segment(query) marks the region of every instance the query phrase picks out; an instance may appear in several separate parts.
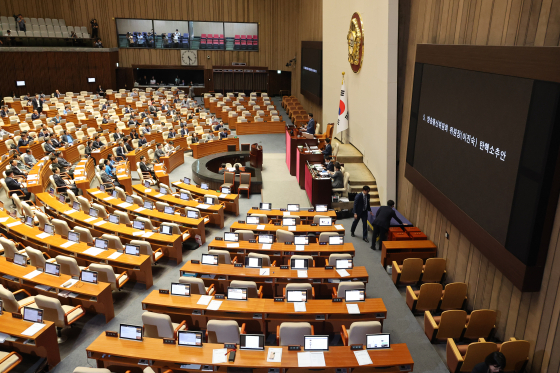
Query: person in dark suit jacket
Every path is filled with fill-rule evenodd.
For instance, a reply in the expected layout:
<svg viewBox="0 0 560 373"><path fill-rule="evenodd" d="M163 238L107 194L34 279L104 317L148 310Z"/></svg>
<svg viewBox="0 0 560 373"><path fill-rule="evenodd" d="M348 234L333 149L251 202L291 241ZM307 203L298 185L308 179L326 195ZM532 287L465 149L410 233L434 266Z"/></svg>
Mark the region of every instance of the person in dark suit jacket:
<svg viewBox="0 0 560 373"><path fill-rule="evenodd" d="M51 138L51 142L54 148L58 148L62 146L61 145L59 141L53 136L49 137Z"/></svg>
<svg viewBox="0 0 560 373"><path fill-rule="evenodd" d="M122 161L126 160L126 154L127 152L122 141L120 141L119 145L116 149L116 160L118 161Z"/></svg>
<svg viewBox="0 0 560 373"><path fill-rule="evenodd" d="M334 172L334 165L335 165L333 161L332 160L332 156L327 156L326 159L326 164L325 166L328 171L333 172Z"/></svg>
<svg viewBox="0 0 560 373"><path fill-rule="evenodd" d="M315 127L316 123L314 119L313 120L313 115L314 114L310 113L308 115L309 120L306 129L305 133L306 132L313 135L315 134Z"/></svg>
<svg viewBox="0 0 560 373"><path fill-rule="evenodd" d="M23 197L20 196L21 199L26 201L30 199L31 193L16 180L12 177L14 176L12 169L5 171L6 177L5 179L6 185L10 191L16 190L20 190L24 193Z"/></svg>
<svg viewBox="0 0 560 373"><path fill-rule="evenodd" d="M354 220L351 227L351 236L355 237L354 233L359 221L362 220L363 228L363 239L365 242L369 242L367 236L367 229L368 217L371 213L370 204L370 194L369 196L370 187L366 185L362 189L362 193L357 194L354 201Z"/></svg>
<svg viewBox="0 0 560 373"><path fill-rule="evenodd" d="M226 128L222 128L222 130L223 131L219 132L219 138L220 140L224 139L228 137L228 134L225 129Z"/></svg>
<svg viewBox="0 0 560 373"><path fill-rule="evenodd" d="M112 135L114 141L116 142L121 139L124 138L124 134L123 134L121 129L119 128L117 128L116 132L113 134Z"/></svg>
<svg viewBox="0 0 560 373"><path fill-rule="evenodd" d="M198 143L199 141L198 134L195 132L194 132L191 138L191 143Z"/></svg>
<svg viewBox="0 0 560 373"><path fill-rule="evenodd" d="M155 171L154 173L153 169L149 168L145 161L145 156L141 156L140 158L140 162L139 163L141 172L146 173L150 173L152 177L152 179L156 180L155 175Z"/></svg>
<svg viewBox="0 0 560 373"><path fill-rule="evenodd" d="M134 148L131 142L131 139L127 137L125 137L125 147L127 152L130 152L134 150Z"/></svg>
<svg viewBox="0 0 560 373"><path fill-rule="evenodd" d="M187 136L189 131L188 130L186 126L183 126L181 123L181 128L179 132L179 135L182 136Z"/></svg>
<svg viewBox="0 0 560 373"><path fill-rule="evenodd" d="M156 122L155 121L151 115L150 117L146 118L144 122L145 123L150 124L148 125L152 125Z"/></svg>
<svg viewBox="0 0 560 373"><path fill-rule="evenodd" d="M46 137L46 139L44 147L45 152L47 155L55 151L56 150L52 143L52 139L50 137Z"/></svg>
<svg viewBox="0 0 560 373"><path fill-rule="evenodd" d="M56 98L60 98L60 94L59 90L55 90L54 97Z"/></svg>
<svg viewBox="0 0 560 373"><path fill-rule="evenodd" d="M8 107L7 106L3 106L1 110L0 111L0 117L8 117L9 113L8 111Z"/></svg>
<svg viewBox="0 0 560 373"><path fill-rule="evenodd" d="M105 114L102 119L102 124L107 124L109 121L109 115L107 114Z"/></svg>
<svg viewBox="0 0 560 373"><path fill-rule="evenodd" d="M41 114L43 107L44 100L40 98L38 94L36 94L32 101L32 103L34 111L37 110L38 113Z"/></svg>
<svg viewBox="0 0 560 373"><path fill-rule="evenodd" d="M136 130L136 128L132 128L128 136L132 139L139 139L139 135Z"/></svg>
<svg viewBox="0 0 560 373"><path fill-rule="evenodd" d="M386 235L389 229L390 225L391 219L394 219L403 226L403 222L399 219L394 210L394 201L390 200L387 202L387 206L381 206L377 211L373 223L374 230L373 231L372 242L371 249L375 250L375 245L378 236L380 241L379 248L381 249L383 240L386 240Z"/></svg>
<svg viewBox="0 0 560 373"><path fill-rule="evenodd" d="M98 149L102 147L100 146L103 146L102 142L99 140L99 136L96 136L93 141L92 146L93 149Z"/></svg>
<svg viewBox="0 0 560 373"><path fill-rule="evenodd" d="M60 174L60 168L57 167L53 167L53 171L54 173L53 178L55 183L57 187L57 191L60 193L65 193L69 187L75 195L79 195L79 191L75 184L68 182L61 177Z"/></svg>
<svg viewBox="0 0 560 373"><path fill-rule="evenodd" d="M17 158L13 158L10 162L11 169L13 173L17 178L21 178L25 179L26 177L27 172L21 169L17 166Z"/></svg>
<svg viewBox="0 0 560 373"><path fill-rule="evenodd" d="M172 128L169 130L168 137L169 138L173 138L177 137L177 133L175 132L174 128Z"/></svg>
<svg viewBox="0 0 560 373"><path fill-rule="evenodd" d="M164 152L163 147L161 143L159 143L157 144L156 145L155 157L159 163L160 160L160 157L166 156L166 153Z"/></svg>
<svg viewBox="0 0 560 373"><path fill-rule="evenodd" d="M143 146L141 145L147 144L147 140L144 135L141 135L138 142L138 146Z"/></svg>
<svg viewBox="0 0 560 373"><path fill-rule="evenodd" d="M331 141L330 137L325 139L326 145L322 152L326 160L327 157L332 155L332 147L330 143Z"/></svg>
<svg viewBox="0 0 560 373"><path fill-rule="evenodd" d="M32 114L31 117L32 120L35 120L40 118L40 114L39 114L37 109L35 109Z"/></svg>

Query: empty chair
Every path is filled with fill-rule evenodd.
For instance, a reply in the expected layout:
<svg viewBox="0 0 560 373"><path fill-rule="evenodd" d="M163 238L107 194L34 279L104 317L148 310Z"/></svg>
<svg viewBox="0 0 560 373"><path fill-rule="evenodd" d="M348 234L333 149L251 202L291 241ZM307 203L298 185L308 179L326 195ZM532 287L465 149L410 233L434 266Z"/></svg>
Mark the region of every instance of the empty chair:
<svg viewBox="0 0 560 373"><path fill-rule="evenodd" d="M232 320L210 320L207 324L207 343L234 343L239 344L240 340L240 334L245 334L245 324L244 322L240 328L236 321Z"/></svg>
<svg viewBox="0 0 560 373"><path fill-rule="evenodd" d="M499 352L505 355L506 365L503 371L509 372L513 371L518 372L524 372L528 361L529 355L530 345L529 341L523 340L518 340L513 337L508 341L498 345Z"/></svg>
<svg viewBox="0 0 560 373"><path fill-rule="evenodd" d="M232 261L229 251L212 249L213 250L208 250L208 254L213 255L218 255L218 263L221 264L232 264L236 262L237 262L237 257L234 257L234 260Z"/></svg>
<svg viewBox="0 0 560 373"><path fill-rule="evenodd" d="M262 260L262 266L265 267L269 267L274 266L276 265L276 261L273 262L272 263L269 255L256 253L249 253L248 256L250 258L261 258Z"/></svg>
<svg viewBox="0 0 560 373"><path fill-rule="evenodd" d="M119 221L121 224L125 224L130 225L131 223L128 213L127 213L123 211L122 211L117 210L113 211L113 214L119 217Z"/></svg>
<svg viewBox="0 0 560 373"><path fill-rule="evenodd" d="M442 294L441 303L438 309L442 310L463 309L466 303L467 299L467 284L465 283L456 282L445 285L445 290Z"/></svg>
<svg viewBox="0 0 560 373"><path fill-rule="evenodd" d="M307 299L314 299L315 297L315 292L313 286L309 283L290 283L286 285L286 286L283 290L283 296L286 297L286 292L289 290L305 290L307 293Z"/></svg>
<svg viewBox="0 0 560 373"><path fill-rule="evenodd" d="M89 270L98 272L98 280L102 282L110 283L112 290L120 290L129 279L126 269L120 275L116 276L112 266L105 264L92 263L88 268Z"/></svg>
<svg viewBox="0 0 560 373"><path fill-rule="evenodd" d="M61 303L58 299L41 295L38 295L34 298L38 308L43 310L43 316L45 320L52 321L58 329L59 338L61 335L61 329L71 325L85 315L85 312L82 306L80 305L74 307L69 305L61 305ZM60 338L58 342L64 342Z"/></svg>
<svg viewBox="0 0 560 373"><path fill-rule="evenodd" d="M177 332L181 330L186 330L186 320L182 321L180 324L172 323L171 316L147 311L142 314L142 319L144 330L144 336L150 338L156 338L177 339Z"/></svg>
<svg viewBox="0 0 560 373"><path fill-rule="evenodd" d="M92 202L92 207L98 210L98 217L103 219L107 219L108 216L107 211L106 211L104 206L94 202L93 204Z"/></svg>
<svg viewBox="0 0 560 373"><path fill-rule="evenodd" d="M224 182L220 187L220 191L221 189L221 188L226 187L232 190L235 184L235 173L231 172L225 172L224 175Z"/></svg>
<svg viewBox="0 0 560 373"><path fill-rule="evenodd" d="M208 287L206 287L202 278L191 277L187 276L181 276L179 279L179 283L190 284L190 288L191 294L213 295L214 291L214 284L212 284Z"/></svg>
<svg viewBox="0 0 560 373"><path fill-rule="evenodd" d="M119 250L123 250L123 246L120 237L110 234L103 234L100 238L108 240L108 247L111 249Z"/></svg>
<svg viewBox="0 0 560 373"><path fill-rule="evenodd" d="M145 255L149 255L152 263L156 263L163 257L163 253L161 248L156 249L158 250L153 251L150 243L145 241L137 240L131 240L130 243L132 245L136 245L140 247L140 254Z"/></svg>
<svg viewBox="0 0 560 373"><path fill-rule="evenodd" d="M446 273L446 259L442 258L428 258L424 267L423 270L421 281L425 283L436 282L442 282Z"/></svg>
<svg viewBox="0 0 560 373"><path fill-rule="evenodd" d="M248 298L262 298L263 296L263 291L262 293L263 286L257 287L257 286L256 282L252 281L251 281L232 280L229 287L234 288L246 288L247 290L247 294Z"/></svg>
<svg viewBox="0 0 560 373"><path fill-rule="evenodd" d="M117 198L118 198L124 201L126 199L126 195L125 191L121 188L119 187L115 187L115 189L117 192Z"/></svg>
<svg viewBox="0 0 560 373"><path fill-rule="evenodd" d="M33 266L40 268L45 268L45 264L48 262L52 263L55 262L55 259L50 257L47 253L44 253L37 249L28 246L28 247L25 248L27 256L29 257L30 263ZM47 258L44 257L46 256Z"/></svg>
<svg viewBox="0 0 560 373"><path fill-rule="evenodd" d="M149 230L153 230L154 228L150 219L142 217L136 217L136 219L134 220L144 223L144 228Z"/></svg>
<svg viewBox="0 0 560 373"><path fill-rule="evenodd" d="M345 259L348 260L352 259L352 255L351 254L347 254L336 253L328 255L330 256L327 262L329 266L336 266L336 264L337 260L341 259Z"/></svg>
<svg viewBox="0 0 560 373"><path fill-rule="evenodd" d="M476 364L483 362L488 355L499 350L498 349L496 343L488 342L477 342L469 344L466 349L462 345L460 350L453 339L449 338L447 341L446 353L447 357L447 366L451 373L467 372L471 372Z"/></svg>
<svg viewBox="0 0 560 373"><path fill-rule="evenodd" d="M329 242L329 237L334 236L338 236L340 235L336 232L323 232L321 233L320 233L318 242Z"/></svg>
<svg viewBox="0 0 560 373"><path fill-rule="evenodd" d="M87 267L78 266L76 259L68 256L59 255L55 258L58 265L59 263L61 273L75 277L79 277L81 271Z"/></svg>
<svg viewBox="0 0 560 373"><path fill-rule="evenodd" d="M251 173L240 173L240 183L238 187L238 193L242 190L248 191L247 192L247 198L251 197L250 196L251 177Z"/></svg>
<svg viewBox="0 0 560 373"><path fill-rule="evenodd" d="M347 290L364 289L365 289L365 285L364 282L358 281L352 281L350 282L343 282L339 283L337 288L332 287L332 297L335 298L339 297L344 298Z"/></svg>
<svg viewBox="0 0 560 373"><path fill-rule="evenodd" d="M315 262L312 256L310 255L293 255L288 259L288 263L291 263L292 259L295 260L303 260L307 259L308 263L308 267L315 267Z"/></svg>
<svg viewBox="0 0 560 373"><path fill-rule="evenodd" d="M76 198L80 204L81 209L86 213L89 212L90 207L90 203L85 197L81 196L77 196Z"/></svg>
<svg viewBox="0 0 560 373"><path fill-rule="evenodd" d="M494 310L484 309L479 310L475 310L468 316L464 333L462 337L467 339L490 338L493 334L495 330L496 325L497 312Z"/></svg>
<svg viewBox="0 0 560 373"><path fill-rule="evenodd" d="M421 285L420 290L413 291L411 287L407 285L406 302L410 310L414 313L417 311L429 311L438 309L439 303L441 299L442 293L443 288L441 284L437 283L428 283Z"/></svg>
<svg viewBox="0 0 560 373"><path fill-rule="evenodd" d="M353 322L348 329L343 324L341 327L341 338L343 342L344 346L359 345L366 345L367 334L377 334L382 332L382 326L380 322L376 321L359 321L357 322Z"/></svg>
<svg viewBox="0 0 560 373"><path fill-rule="evenodd" d="M54 225L55 233L63 237L68 237L68 232L69 234L70 229L66 221L59 219L52 218L51 223Z"/></svg>
<svg viewBox="0 0 560 373"><path fill-rule="evenodd" d="M255 235L253 231L249 230L236 230L235 233L238 233L239 237L239 240L247 241L255 239Z"/></svg>
<svg viewBox="0 0 560 373"><path fill-rule="evenodd" d="M75 226L73 230L78 233L80 234L80 241L83 242L90 244L93 244L93 238L91 234L90 230L83 227L77 226Z"/></svg>
<svg viewBox="0 0 560 373"><path fill-rule="evenodd" d="M30 293L23 289L18 290L12 293L10 290L0 285L0 298L2 301L3 309L8 312L13 313L23 312L23 307L30 307L37 308L35 302L34 297ZM20 294L20 292L28 296L18 301L16 300L15 295Z"/></svg>
<svg viewBox="0 0 560 373"><path fill-rule="evenodd" d="M408 258L403 261L403 265L398 265L396 261L391 262L393 266L392 275L392 279L394 284L398 286L400 284L414 284L419 282L422 274L423 264L423 260L420 258Z"/></svg>
<svg viewBox="0 0 560 373"><path fill-rule="evenodd" d="M290 242L294 242L294 233L292 232L280 229L277 229L276 232L276 241L281 243Z"/></svg>
<svg viewBox="0 0 560 373"><path fill-rule="evenodd" d="M449 310L444 312L439 316L433 316L430 311L425 311L424 318L424 325L425 333L428 338L433 343L439 340L445 340L449 338L457 339L461 337L464 330L467 319L467 315L466 311L460 310Z"/></svg>
<svg viewBox="0 0 560 373"><path fill-rule="evenodd" d="M306 322L283 322L277 326L277 344L280 346L286 346L291 345L304 346L304 336L309 335L314 335L314 331L313 327L310 323Z"/></svg>
<svg viewBox="0 0 560 373"><path fill-rule="evenodd" d="M17 250L16 244L12 241L4 237L0 237L0 243L4 250L4 255L5 257L13 260L14 256L16 253L24 255L27 255L25 249L25 248L21 243L17 243L23 248L19 250Z"/></svg>

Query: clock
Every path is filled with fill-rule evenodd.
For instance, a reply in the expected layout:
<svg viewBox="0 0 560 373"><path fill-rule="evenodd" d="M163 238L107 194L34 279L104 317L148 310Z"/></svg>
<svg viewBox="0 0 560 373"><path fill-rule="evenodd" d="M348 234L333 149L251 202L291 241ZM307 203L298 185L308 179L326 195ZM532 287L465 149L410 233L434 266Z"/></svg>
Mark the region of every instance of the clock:
<svg viewBox="0 0 560 373"><path fill-rule="evenodd" d="M193 50L182 50L181 53L181 61L182 65L189 65L194 66L198 64L197 53L197 51Z"/></svg>
<svg viewBox="0 0 560 373"><path fill-rule="evenodd" d="M364 33L361 15L356 11L351 18L350 27L347 35L348 51L348 60L352 69L353 73L358 73L360 70L362 65L364 52Z"/></svg>

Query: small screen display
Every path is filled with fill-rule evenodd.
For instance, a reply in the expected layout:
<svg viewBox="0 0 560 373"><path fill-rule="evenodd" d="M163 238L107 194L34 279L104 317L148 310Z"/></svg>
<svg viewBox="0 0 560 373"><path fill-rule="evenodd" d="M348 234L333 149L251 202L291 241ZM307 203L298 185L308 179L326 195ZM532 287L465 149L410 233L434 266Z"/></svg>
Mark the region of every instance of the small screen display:
<svg viewBox="0 0 560 373"><path fill-rule="evenodd" d="M282 226L295 226L296 224L296 219L294 218L283 218L282 224L284 225Z"/></svg>
<svg viewBox="0 0 560 373"><path fill-rule="evenodd" d="M329 245L343 245L344 243L344 237L342 236L329 236Z"/></svg>
<svg viewBox="0 0 560 373"><path fill-rule="evenodd" d="M331 217L328 217L324 218L320 218L319 221L319 226L331 226L332 224L332 219Z"/></svg>
<svg viewBox="0 0 560 373"><path fill-rule="evenodd" d="M143 328L142 326L138 326L122 324L120 326L120 332L119 334L120 338L130 340L138 341L142 341L143 337Z"/></svg>
<svg viewBox="0 0 560 373"><path fill-rule="evenodd" d="M97 218L98 216L98 210L94 208L90 208L89 213L90 216L93 217Z"/></svg>
<svg viewBox="0 0 560 373"><path fill-rule="evenodd" d="M304 350L319 351L328 351L329 347L328 343L328 339L329 337L325 335L326 336L304 336Z"/></svg>
<svg viewBox="0 0 560 373"><path fill-rule="evenodd" d="M180 198L183 200L190 200L190 198L189 194L185 193L180 193Z"/></svg>
<svg viewBox="0 0 560 373"><path fill-rule="evenodd" d="M96 79L95 81L95 78L88 78L88 83L95 83Z"/></svg>
<svg viewBox="0 0 560 373"><path fill-rule="evenodd" d="M288 204L287 207L287 211L294 212L299 212L300 210L299 204Z"/></svg>
<svg viewBox="0 0 560 373"><path fill-rule="evenodd" d="M129 255L133 255L138 256L140 255L140 247L136 245L125 245L125 253Z"/></svg>
<svg viewBox="0 0 560 373"><path fill-rule="evenodd" d="M227 299L232 300L247 300L247 292L248 292L247 288L234 288L228 287L227 292Z"/></svg>
<svg viewBox="0 0 560 373"><path fill-rule="evenodd" d="M199 212L190 210L187 210L187 216L188 218L197 219L199 218Z"/></svg>
<svg viewBox="0 0 560 373"><path fill-rule="evenodd" d="M291 268L294 269L307 269L308 267L308 259L291 259Z"/></svg>
<svg viewBox="0 0 560 373"><path fill-rule="evenodd" d="M349 269L353 268L353 259L337 259L336 262L336 269Z"/></svg>
<svg viewBox="0 0 560 373"><path fill-rule="evenodd" d="M240 350L265 350L265 338L264 334L240 334Z"/></svg>
<svg viewBox="0 0 560 373"><path fill-rule="evenodd" d="M171 283L171 295L188 296L190 296L190 284L175 283Z"/></svg>
<svg viewBox="0 0 560 373"><path fill-rule="evenodd" d="M251 224L258 225L260 221L260 218L256 216L247 216L246 221L247 224Z"/></svg>
<svg viewBox="0 0 560 373"><path fill-rule="evenodd" d="M16 86L20 87L25 86L25 81L16 81Z"/></svg>
<svg viewBox="0 0 560 373"><path fill-rule="evenodd" d="M104 250L108 249L108 240L104 239L96 238L95 241L95 247L97 248L104 249Z"/></svg>
<svg viewBox="0 0 560 373"><path fill-rule="evenodd" d="M201 183L201 188L205 190L208 190L209 189L208 184L204 183Z"/></svg>
<svg viewBox="0 0 560 373"><path fill-rule="evenodd" d="M164 209L164 213L169 214L174 214L175 212L174 207L170 206L165 206Z"/></svg>
<svg viewBox="0 0 560 373"><path fill-rule="evenodd" d="M57 276L60 276L60 266L59 264L46 262L45 265L45 273Z"/></svg>
<svg viewBox="0 0 560 373"><path fill-rule="evenodd" d="M266 210L270 211L271 209L271 203L260 203L259 208L261 210Z"/></svg>
<svg viewBox="0 0 560 373"><path fill-rule="evenodd" d="M258 236L258 243L263 244L272 244L274 239L273 235L265 235L263 234Z"/></svg>
<svg viewBox="0 0 560 373"><path fill-rule="evenodd" d="M309 237L307 236L295 236L294 239L294 244L297 245L308 245L309 243Z"/></svg>
<svg viewBox="0 0 560 373"><path fill-rule="evenodd" d="M202 254L201 261L202 264L211 265L218 265L218 255L204 254Z"/></svg>
<svg viewBox="0 0 560 373"><path fill-rule="evenodd" d="M224 235L224 241L234 242L238 242L239 241L239 237L238 233L229 232L225 232Z"/></svg>
<svg viewBox="0 0 560 373"><path fill-rule="evenodd" d="M287 302L307 302L307 291L305 290L287 290L286 292L286 296Z"/></svg>
<svg viewBox="0 0 560 373"><path fill-rule="evenodd" d="M248 268L261 268L262 266L262 258L255 257L251 257L247 256L246 258L245 256L245 266Z"/></svg>
<svg viewBox="0 0 560 373"><path fill-rule="evenodd" d="M90 283L97 284L98 282L98 273L94 271L84 270L82 270L80 275L80 279L81 281Z"/></svg>
<svg viewBox="0 0 560 373"><path fill-rule="evenodd" d="M159 230L161 234L172 235L172 227L168 225L160 225L160 230Z"/></svg>
<svg viewBox="0 0 560 373"><path fill-rule="evenodd" d="M73 202L73 209L77 211L80 211L81 210L81 206L80 206L79 202L75 202L77 201Z"/></svg>
<svg viewBox="0 0 560 373"><path fill-rule="evenodd" d="M190 184L190 179L186 177L184 177L183 182L183 183L188 184Z"/></svg>
<svg viewBox="0 0 560 373"><path fill-rule="evenodd" d="M230 194L231 192L230 188L226 187L222 187L221 189L221 193L224 194Z"/></svg>
<svg viewBox="0 0 560 373"><path fill-rule="evenodd" d="M366 335L366 349L386 349L390 348L390 334L381 333L379 334L370 334Z"/></svg>
<svg viewBox="0 0 560 373"><path fill-rule="evenodd" d="M23 320L35 323L42 323L43 321L43 310L41 309L34 308L28 307L24 307L23 318Z"/></svg>
<svg viewBox="0 0 560 373"><path fill-rule="evenodd" d="M126 196L126 203L133 204L134 204L134 200L132 196Z"/></svg>
<svg viewBox="0 0 560 373"><path fill-rule="evenodd" d="M145 201L144 204L144 208L147 209L151 209L149 210L153 209L153 203L150 201Z"/></svg>
<svg viewBox="0 0 560 373"><path fill-rule="evenodd" d="M353 302L364 301L365 299L365 289L352 289L350 290L346 290L345 293L345 301L348 302Z"/></svg>
<svg viewBox="0 0 560 373"><path fill-rule="evenodd" d="M138 221L133 221L133 228L136 229L140 230L144 230L144 222Z"/></svg>
<svg viewBox="0 0 560 373"><path fill-rule="evenodd" d="M116 224L119 224L120 218L119 216L111 214L110 216L109 214L109 222Z"/></svg>
<svg viewBox="0 0 560 373"><path fill-rule="evenodd" d="M24 255L17 253L14 254L13 262L18 265L22 266L26 266L27 262L27 257Z"/></svg>
<svg viewBox="0 0 560 373"><path fill-rule="evenodd" d="M76 243L80 242L80 234L77 232L69 231L68 236L68 240Z"/></svg>
<svg viewBox="0 0 560 373"><path fill-rule="evenodd" d="M162 194L166 195L167 193L167 189L163 188L165 187L160 187L159 193Z"/></svg>
<svg viewBox="0 0 560 373"><path fill-rule="evenodd" d="M212 205L214 204L214 199L210 197L205 197L205 204Z"/></svg>
<svg viewBox="0 0 560 373"><path fill-rule="evenodd" d="M202 333L203 332L182 331L178 331L178 345L181 346L185 346L202 347L203 342Z"/></svg>
<svg viewBox="0 0 560 373"><path fill-rule="evenodd" d="M44 232L49 234L52 235L54 234L54 226L50 224L45 224L44 228Z"/></svg>
<svg viewBox="0 0 560 373"><path fill-rule="evenodd" d="M326 205L316 205L315 211L318 212L327 212L328 210L328 206Z"/></svg>

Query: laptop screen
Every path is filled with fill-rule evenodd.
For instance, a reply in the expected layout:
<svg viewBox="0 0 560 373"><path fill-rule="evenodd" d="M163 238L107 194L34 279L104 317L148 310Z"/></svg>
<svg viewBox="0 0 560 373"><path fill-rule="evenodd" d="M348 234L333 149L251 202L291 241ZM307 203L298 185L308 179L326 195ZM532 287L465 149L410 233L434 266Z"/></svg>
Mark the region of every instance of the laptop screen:
<svg viewBox="0 0 560 373"><path fill-rule="evenodd" d="M218 265L218 255L204 254L202 254L201 261L202 264L213 265Z"/></svg>
<svg viewBox="0 0 560 373"><path fill-rule="evenodd" d="M364 301L365 299L365 289L351 289L345 291L345 301L348 302L355 302Z"/></svg>
<svg viewBox="0 0 560 373"><path fill-rule="evenodd" d="M233 242L237 242L239 241L239 237L238 233L230 232L225 232L224 235L224 241Z"/></svg>
<svg viewBox="0 0 560 373"><path fill-rule="evenodd" d="M286 293L286 298L287 302L307 302L307 291L305 290L287 290Z"/></svg>
<svg viewBox="0 0 560 373"><path fill-rule="evenodd" d="M205 204L212 205L214 204L214 199L211 197L205 197Z"/></svg>
<svg viewBox="0 0 560 373"><path fill-rule="evenodd" d="M337 259L336 262L336 269L349 269L353 268L353 259Z"/></svg>
<svg viewBox="0 0 560 373"><path fill-rule="evenodd" d="M186 177L184 177L183 182L183 183L188 184L190 184L190 179Z"/></svg>
<svg viewBox="0 0 560 373"><path fill-rule="evenodd" d="M153 209L153 203L150 201L145 201L144 204L144 208L147 209L151 209L149 210Z"/></svg>
<svg viewBox="0 0 560 373"><path fill-rule="evenodd" d="M98 210L94 208L90 208L89 213L90 216L93 217L97 218L98 216Z"/></svg>
<svg viewBox="0 0 560 373"><path fill-rule="evenodd" d="M301 269L301 270L309 268L308 267L308 259L291 259L291 268L294 269Z"/></svg>
<svg viewBox="0 0 560 373"><path fill-rule="evenodd" d="M327 212L328 210L328 206L326 205L316 205L315 211L318 212Z"/></svg>
<svg viewBox="0 0 560 373"><path fill-rule="evenodd" d="M261 268L262 266L262 258L245 256L245 266L248 268Z"/></svg>
<svg viewBox="0 0 560 373"><path fill-rule="evenodd" d="M261 210L266 210L270 211L271 209L271 203L260 203L259 208Z"/></svg>
<svg viewBox="0 0 560 373"><path fill-rule="evenodd" d="M171 283L171 295L188 296L190 296L190 284L176 283Z"/></svg>
<svg viewBox="0 0 560 373"><path fill-rule="evenodd" d="M109 222L116 224L119 224L120 220L120 217L116 215L110 214L109 217Z"/></svg>
<svg viewBox="0 0 560 373"><path fill-rule="evenodd" d="M59 202L64 203L66 202L65 196L63 195L59 195Z"/></svg>
<svg viewBox="0 0 560 373"><path fill-rule="evenodd" d="M309 336L304 336L304 350L309 351L328 351L329 347L328 342L328 335L313 335Z"/></svg>
<svg viewBox="0 0 560 373"><path fill-rule="evenodd" d="M123 339L138 341L142 341L143 339L143 327L141 326L128 325L124 324L120 324L120 331L119 336L122 340Z"/></svg>
<svg viewBox="0 0 560 373"><path fill-rule="evenodd" d="M80 242L80 234L77 232L69 231L68 236L68 240L76 243Z"/></svg>
<svg viewBox="0 0 560 373"><path fill-rule="evenodd" d="M41 309L34 308L28 307L24 307L23 316L23 320L35 323L42 323L43 321L43 310Z"/></svg>
<svg viewBox="0 0 560 373"><path fill-rule="evenodd" d="M190 198L189 194L185 193L180 193L180 199L185 200L189 200Z"/></svg>
<svg viewBox="0 0 560 373"><path fill-rule="evenodd" d="M264 334L240 334L240 350L265 350L265 338Z"/></svg>
<svg viewBox="0 0 560 373"><path fill-rule="evenodd" d="M344 243L344 237L339 235L335 236L329 236L329 245L343 245Z"/></svg>
<svg viewBox="0 0 560 373"><path fill-rule="evenodd" d="M132 224L133 224L133 228L136 229L140 230L144 230L144 222L139 221L135 220Z"/></svg>
<svg viewBox="0 0 560 373"><path fill-rule="evenodd" d="M103 249L105 250L108 249L108 240L99 238L95 238L95 244L94 244L96 248Z"/></svg>
<svg viewBox="0 0 560 373"><path fill-rule="evenodd" d="M224 194L230 194L231 192L230 188L226 187L222 187L221 189L221 193Z"/></svg>
<svg viewBox="0 0 560 373"><path fill-rule="evenodd" d="M73 202L73 206L72 208L77 211L80 211L81 210L81 206L80 206L79 202L75 202L77 201Z"/></svg>
<svg viewBox="0 0 560 373"><path fill-rule="evenodd" d="M49 234L52 235L54 234L54 226L50 224L45 224L44 227L44 232Z"/></svg>
<svg viewBox="0 0 560 373"><path fill-rule="evenodd" d="M98 273L94 271L84 270L82 270L80 276L80 280L84 282L92 283L93 284L97 284L98 282Z"/></svg>
<svg viewBox="0 0 560 373"><path fill-rule="evenodd" d="M247 288L236 288L228 287L227 292L227 299L230 300L247 300L247 295L248 291Z"/></svg>
<svg viewBox="0 0 560 373"><path fill-rule="evenodd" d="M202 336L203 332L197 331L178 331L178 344L179 346L183 346L202 347L203 343L203 338Z"/></svg>
<svg viewBox="0 0 560 373"><path fill-rule="evenodd" d="M133 204L134 204L134 200L132 196L126 196L126 203Z"/></svg>
<svg viewBox="0 0 560 373"><path fill-rule="evenodd" d="M166 195L167 193L167 189L163 187L160 187L159 192L161 194L162 194Z"/></svg>
<svg viewBox="0 0 560 373"><path fill-rule="evenodd" d="M46 262L45 265L45 273L57 276L60 276L60 266L59 264Z"/></svg>
<svg viewBox="0 0 560 373"><path fill-rule="evenodd" d="M199 213L197 211L187 210L187 216L188 218L197 219L199 218Z"/></svg>
<svg viewBox="0 0 560 373"><path fill-rule="evenodd" d="M294 212L299 212L300 210L299 204L288 204L287 207L287 211Z"/></svg>
<svg viewBox="0 0 560 373"><path fill-rule="evenodd" d="M201 189L207 190L209 189L208 184L204 183L201 183Z"/></svg>
<svg viewBox="0 0 560 373"><path fill-rule="evenodd" d="M297 245L308 245L309 243L309 237L307 236L294 236L294 244Z"/></svg>
<svg viewBox="0 0 560 373"><path fill-rule="evenodd" d="M288 218L284 217L282 221L282 225L285 226L295 226L296 224L296 219L294 218Z"/></svg>
<svg viewBox="0 0 560 373"><path fill-rule="evenodd" d="M366 337L366 349L386 349L390 348L390 334L386 333L381 333L377 334L367 334Z"/></svg>
<svg viewBox="0 0 560 373"><path fill-rule="evenodd" d="M146 180L145 182L144 180L144 187L146 188L150 188L150 182Z"/></svg>
<svg viewBox="0 0 560 373"><path fill-rule="evenodd" d="M169 206L165 206L164 209L164 213L169 214L173 214L175 213L174 208L175 207Z"/></svg>
<svg viewBox="0 0 560 373"><path fill-rule="evenodd" d="M172 235L172 227L167 225L163 225L163 224L158 228L160 228L159 231L161 234Z"/></svg>
<svg viewBox="0 0 560 373"><path fill-rule="evenodd" d="M125 245L125 254L139 256L140 254L140 246L136 245Z"/></svg>
<svg viewBox="0 0 560 373"><path fill-rule="evenodd" d="M258 236L258 243L263 244L272 244L274 239L272 234L271 235L262 234Z"/></svg>
<svg viewBox="0 0 560 373"><path fill-rule="evenodd" d="M22 266L26 266L27 264L27 258L25 255L17 253L15 253L13 259L13 263Z"/></svg>
<svg viewBox="0 0 560 373"><path fill-rule="evenodd" d="M332 219L331 217L328 217L324 218L320 218L319 221L319 226L331 226L332 224Z"/></svg>
<svg viewBox="0 0 560 373"><path fill-rule="evenodd" d="M247 216L246 221L247 224L254 224L258 225L260 221L260 218L257 216Z"/></svg>
<svg viewBox="0 0 560 373"><path fill-rule="evenodd" d="M99 190L103 192L105 191L105 187L102 183L99 187Z"/></svg>

